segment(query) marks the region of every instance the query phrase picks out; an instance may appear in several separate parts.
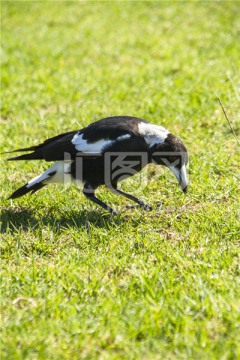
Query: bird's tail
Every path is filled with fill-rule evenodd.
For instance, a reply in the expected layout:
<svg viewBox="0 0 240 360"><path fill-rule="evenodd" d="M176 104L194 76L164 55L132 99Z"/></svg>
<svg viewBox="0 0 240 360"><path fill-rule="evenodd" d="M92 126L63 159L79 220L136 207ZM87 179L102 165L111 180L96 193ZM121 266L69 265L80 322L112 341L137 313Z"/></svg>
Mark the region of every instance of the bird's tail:
<svg viewBox="0 0 240 360"><path fill-rule="evenodd" d="M9 198L10 199L15 199L24 195L28 193L29 192L33 193L39 190L46 185L41 182L40 183L36 183L32 185L29 186L29 183L26 184L18 189L14 192L12 194Z"/></svg>
<svg viewBox="0 0 240 360"><path fill-rule="evenodd" d="M57 164L54 164L42 174L36 177L31 180L26 184L14 192L9 198L10 199L14 199L22 196L28 193L29 192L33 193L39 190L43 187L49 182L51 182L52 178L53 178L57 171Z"/></svg>

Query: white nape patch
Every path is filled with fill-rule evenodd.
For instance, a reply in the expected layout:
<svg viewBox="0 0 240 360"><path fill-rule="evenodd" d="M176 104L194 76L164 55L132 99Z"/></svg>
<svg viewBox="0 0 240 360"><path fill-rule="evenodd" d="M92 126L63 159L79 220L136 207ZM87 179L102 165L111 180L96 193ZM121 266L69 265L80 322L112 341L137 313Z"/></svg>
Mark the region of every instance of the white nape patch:
<svg viewBox="0 0 240 360"><path fill-rule="evenodd" d="M28 182L27 187L27 188L31 188L34 185L38 183L62 183L66 184L72 181L72 178L70 173L72 161L59 161L54 164L42 174L34 178ZM57 172L53 175L50 174L54 172Z"/></svg>
<svg viewBox="0 0 240 360"><path fill-rule="evenodd" d="M150 147L155 146L153 145L163 143L169 133L169 131L165 128L161 126L154 125L149 123L145 123L141 122L138 126L139 134L144 137L145 140L149 146Z"/></svg>
<svg viewBox="0 0 240 360"><path fill-rule="evenodd" d="M75 145L76 150L81 152L92 153L101 153L104 149L106 146L116 143L114 142L125 140L131 137L131 135L130 134L122 135L113 140L103 139L97 141L93 143L88 143L88 141L84 139L83 138L83 134L75 134L72 140L71 141L73 145Z"/></svg>

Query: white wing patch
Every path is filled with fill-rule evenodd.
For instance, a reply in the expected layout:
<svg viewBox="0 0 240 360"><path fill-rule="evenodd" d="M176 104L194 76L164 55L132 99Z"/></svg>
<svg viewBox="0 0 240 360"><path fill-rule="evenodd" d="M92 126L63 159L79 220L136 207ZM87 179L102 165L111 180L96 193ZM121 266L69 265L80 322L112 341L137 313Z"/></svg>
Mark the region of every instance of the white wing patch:
<svg viewBox="0 0 240 360"><path fill-rule="evenodd" d="M118 137L115 141L120 141L125 140L130 138L132 136L129 134L124 134L126 135L122 135Z"/></svg>
<svg viewBox="0 0 240 360"><path fill-rule="evenodd" d="M75 145L76 150L81 152L92 153L101 153L104 149L107 146L115 143L116 142L128 139L132 136L129 134L122 135L113 140L106 139L102 139L97 141L93 143L88 143L87 139L83 139L83 134L75 134L72 140L71 141L73 145Z"/></svg>
<svg viewBox="0 0 240 360"><path fill-rule="evenodd" d="M149 123L145 123L141 122L138 126L139 134L144 137L145 140L149 146L150 147L154 146L152 145L163 143L164 141L167 137L169 133L169 131L165 128L161 126L154 125Z"/></svg>

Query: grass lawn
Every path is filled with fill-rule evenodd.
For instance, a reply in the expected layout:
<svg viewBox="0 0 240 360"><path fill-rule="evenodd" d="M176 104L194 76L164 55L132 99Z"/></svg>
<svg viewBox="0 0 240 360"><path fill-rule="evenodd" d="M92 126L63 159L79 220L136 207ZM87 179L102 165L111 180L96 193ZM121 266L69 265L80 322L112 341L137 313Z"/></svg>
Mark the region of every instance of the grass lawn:
<svg viewBox="0 0 240 360"><path fill-rule="evenodd" d="M2 220L1 267L2 359L187 359L240 359L240 284L238 183L239 179L238 144L217 100L219 95L235 132L239 134L239 59L240 9L238 1L200 2L146 2L2 1L2 101L1 152L35 144L62 132L81 128L95 120L112 115L134 115L166 127L183 140L190 153L189 175L190 185L188 194L184 196L170 171L151 166L143 174L148 183L140 187L141 176L122 182L123 188L147 200L155 209L151 212L127 208L128 200L110 193L103 188L98 193L101 199L122 209L120 217L109 216L100 208L89 203L76 186L66 187L52 185L41 190L35 195L23 197L14 201L6 200L12 192L48 167L46 162L5 162L6 156L2 156L1 170Z"/></svg>

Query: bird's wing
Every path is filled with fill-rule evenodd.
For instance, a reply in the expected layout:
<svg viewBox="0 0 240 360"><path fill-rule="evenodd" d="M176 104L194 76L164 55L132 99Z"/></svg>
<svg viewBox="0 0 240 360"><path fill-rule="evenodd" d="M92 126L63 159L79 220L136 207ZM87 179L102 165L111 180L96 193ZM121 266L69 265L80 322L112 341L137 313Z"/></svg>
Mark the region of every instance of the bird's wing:
<svg viewBox="0 0 240 360"><path fill-rule="evenodd" d="M139 134L138 125L142 122L147 123L147 121L138 118L125 116L119 116L113 117L105 118L91 124L74 135L72 142L75 146L76 150L88 154L94 153L97 154L102 154L107 151L129 151L133 150L133 141ZM139 145L135 142L135 149ZM139 151L142 149L138 149Z"/></svg>
<svg viewBox="0 0 240 360"><path fill-rule="evenodd" d="M77 152L75 146L71 142L74 135L77 134L77 131L72 131L70 132L64 133L48 139L42 143L38 145L27 148L23 148L12 151L14 152L29 151L33 151L33 152L15 157L8 159L9 160L29 160L44 159L47 161L57 161L64 160L65 153L71 154L72 158Z"/></svg>
<svg viewBox="0 0 240 360"><path fill-rule="evenodd" d="M120 116L116 117L105 118L91 124L79 131L73 131L62 134L49 139L48 139L39 145L28 148L19 149L14 151L34 151L31 153L8 159L11 160L20 160L43 159L47 161L56 161L65 160L67 155L68 157L73 158L80 153L89 155L90 154L102 154L113 147L117 144L117 148L121 149L121 145L126 143L133 136L138 135L138 123L147 121L141 119L125 116Z"/></svg>

